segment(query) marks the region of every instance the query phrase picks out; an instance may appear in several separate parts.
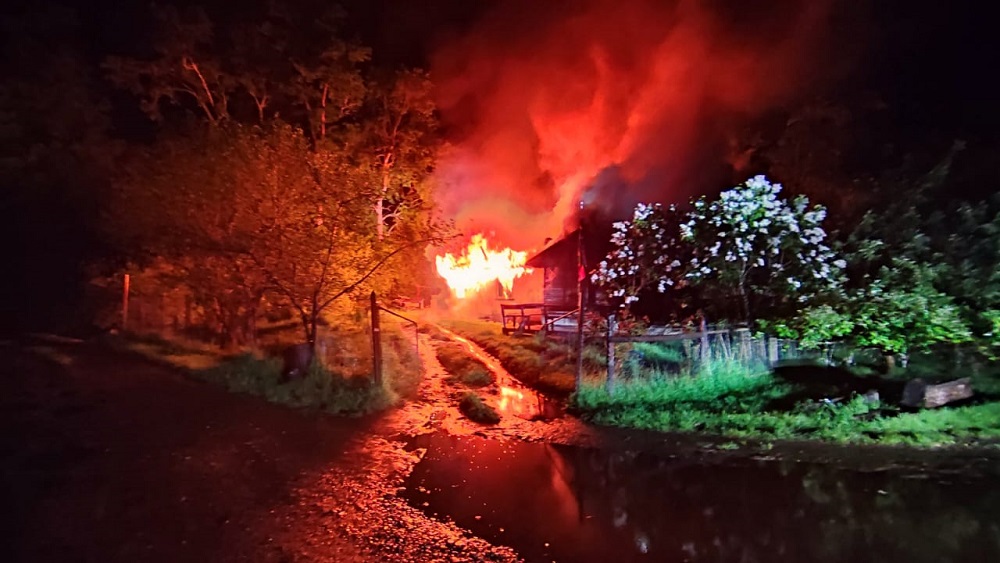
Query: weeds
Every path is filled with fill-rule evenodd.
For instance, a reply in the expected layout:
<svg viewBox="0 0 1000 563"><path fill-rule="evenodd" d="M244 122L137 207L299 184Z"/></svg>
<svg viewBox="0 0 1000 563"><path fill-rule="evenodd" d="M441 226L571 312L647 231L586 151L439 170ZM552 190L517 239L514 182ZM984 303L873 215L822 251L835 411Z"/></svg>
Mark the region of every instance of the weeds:
<svg viewBox="0 0 1000 563"><path fill-rule="evenodd" d="M544 390L565 393L572 392L575 386L575 355L569 345L540 337L516 337L503 335L500 327L494 323L466 321L452 321L444 324L447 328L473 341L499 360L502 366L509 372L527 385Z"/></svg>
<svg viewBox="0 0 1000 563"><path fill-rule="evenodd" d="M281 373L282 361L271 358L259 358L248 353L197 374L205 379L222 385L231 391L264 397L269 401L299 408L312 408L335 414L365 414L385 408L394 402L395 396L391 386L385 381L379 386L366 377L345 377L328 371L315 361L302 377L284 381Z"/></svg>
<svg viewBox="0 0 1000 563"><path fill-rule="evenodd" d="M450 373L448 380L454 382L459 382L472 387L480 387L492 383L491 373L487 366L470 354L464 345L454 342L442 342L436 346L436 354L443 367Z"/></svg>
<svg viewBox="0 0 1000 563"><path fill-rule="evenodd" d="M770 405L794 392L797 387L778 381L769 372L749 370L737 363L711 362L695 375L665 377L647 372L647 378L622 382L614 395L609 395L602 386L587 386L572 397L574 406L585 418L600 424L665 431L699 432L735 438L773 439L813 439L839 443L874 443L925 446L979 443L996 443L1000 438L1000 403L994 402L913 412L902 412L857 395L845 401L802 401L789 410L773 410Z"/></svg>
<svg viewBox="0 0 1000 563"><path fill-rule="evenodd" d="M484 402L478 395L472 392L467 392L463 396L459 404L460 411L473 421L485 424L497 424L500 420L500 416L497 411Z"/></svg>
<svg viewBox="0 0 1000 563"><path fill-rule="evenodd" d="M383 322L383 378L380 384L373 383L371 375L372 357L370 337L350 323L332 323L326 334L318 351L320 356L301 377L285 380L282 376L283 361L279 358L263 356L258 352L247 352L234 356L226 356L219 352L194 345L169 341L158 337L132 338L118 346L143 355L148 358L186 370L194 376L220 385L232 391L260 396L269 401L294 407L316 409L335 414L356 415L369 413L389 407L403 398L415 396L421 377L421 368L412 332L404 332L395 322ZM271 333L263 345L275 354L289 342L297 342L297 336L289 333L293 327Z"/></svg>

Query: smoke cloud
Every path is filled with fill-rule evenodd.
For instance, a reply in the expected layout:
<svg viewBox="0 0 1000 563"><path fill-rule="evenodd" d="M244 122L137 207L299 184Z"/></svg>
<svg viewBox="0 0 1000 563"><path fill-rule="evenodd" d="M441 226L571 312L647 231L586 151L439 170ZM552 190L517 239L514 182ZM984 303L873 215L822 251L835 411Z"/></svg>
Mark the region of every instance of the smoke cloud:
<svg viewBox="0 0 1000 563"><path fill-rule="evenodd" d="M732 139L747 121L812 90L824 73L817 53L828 38L829 0L778 1L612 0L557 1L513 0L500 3L467 32L442 44L432 56L432 75L439 86L438 102L452 145L437 171L446 207L464 232L486 231L507 244L538 248L546 236L558 236L573 218L581 197L613 214L623 215L637 200L678 201L731 180Z"/></svg>

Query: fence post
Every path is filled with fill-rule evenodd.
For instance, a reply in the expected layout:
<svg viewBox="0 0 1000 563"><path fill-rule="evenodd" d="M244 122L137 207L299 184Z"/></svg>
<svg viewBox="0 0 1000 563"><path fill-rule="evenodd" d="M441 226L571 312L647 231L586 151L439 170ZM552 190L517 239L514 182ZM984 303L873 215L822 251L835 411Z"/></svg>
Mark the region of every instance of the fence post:
<svg viewBox="0 0 1000 563"><path fill-rule="evenodd" d="M382 354L380 333L379 312L379 307L377 301L376 294L373 290L370 295L373 356L373 382L380 385L382 381Z"/></svg>
<svg viewBox="0 0 1000 563"><path fill-rule="evenodd" d="M707 324L704 315L700 315L699 328L701 333L700 344L700 364L699 369L706 365L708 362L710 357L709 344L709 339L707 331Z"/></svg>
<svg viewBox="0 0 1000 563"><path fill-rule="evenodd" d="M769 335L767 340L768 346L768 360L772 366L776 364L779 360L779 342L777 338Z"/></svg>
<svg viewBox="0 0 1000 563"><path fill-rule="evenodd" d="M614 390L615 382L616 360L615 355L615 344L612 339L617 331L617 325L615 313L609 313L607 320L607 366L606 389L609 395L613 394Z"/></svg>

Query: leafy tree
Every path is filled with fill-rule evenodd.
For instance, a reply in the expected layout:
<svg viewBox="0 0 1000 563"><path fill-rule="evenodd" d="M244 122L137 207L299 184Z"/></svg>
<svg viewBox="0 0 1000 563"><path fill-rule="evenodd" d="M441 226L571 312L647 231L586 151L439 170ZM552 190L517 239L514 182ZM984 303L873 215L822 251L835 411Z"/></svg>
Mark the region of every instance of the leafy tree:
<svg viewBox="0 0 1000 563"><path fill-rule="evenodd" d="M973 286L989 287L992 273L985 270L1000 259L995 252L990 256L990 242L976 240L991 230L983 210L974 213L971 207L962 206L957 214L924 211L931 206L929 196L944 184L954 156L964 145L957 143L940 163L922 177L897 188L895 198L879 209L867 212L848 239L845 249L850 265L845 301L837 306L839 310L850 317L852 338L858 345L876 347L888 354L900 354L904 359L911 350L925 349L941 343L961 344L988 330L989 320L979 319L980 330L975 329L979 313L989 308L989 299L977 299L977 295L985 297L990 289L981 290Z"/></svg>
<svg viewBox="0 0 1000 563"><path fill-rule="evenodd" d="M699 293L702 302L730 302L737 299L742 319L751 323L757 313L787 318L816 299L839 292L845 264L826 243L826 234L821 225L826 213L822 206L809 209L807 198L800 196L789 202L778 197L781 188L758 175L741 185L721 193L717 200L710 201L703 197L693 201L691 210L682 214L672 207L665 209L659 205L638 204L631 220L616 223L611 242L614 248L592 277L594 281L608 290L612 297L620 299L622 307L638 302L643 293L653 288L663 294L670 286L675 291L686 286Z"/></svg>
<svg viewBox="0 0 1000 563"><path fill-rule="evenodd" d="M369 82L362 120L356 132L359 137L360 159L376 173L378 184L373 203L377 236L381 239L408 215L419 213L428 202L428 180L437 148L435 107L431 93L432 85L426 73L415 70L404 70L391 75L378 75Z"/></svg>
<svg viewBox="0 0 1000 563"><path fill-rule="evenodd" d="M964 319L960 308L951 296L937 289L934 284L940 279L940 269L930 264L913 261L905 257L895 257L890 265L881 269L878 275L868 286L850 296L853 319L855 340L859 345L876 347L886 352L905 355L912 349L926 348L939 343L962 343L972 340L972 334Z"/></svg>
<svg viewBox="0 0 1000 563"><path fill-rule="evenodd" d="M232 123L217 127L197 128L186 134L169 135L131 162L119 184L118 199L109 220L125 248L143 249L148 256L166 256L173 266L173 280L190 288L196 301L216 319L225 344L240 344L253 338L253 324L265 297L288 306L298 314L306 341L315 342L321 316L339 299L357 296L396 268L413 269L397 259L409 249L430 243L436 230L417 231L426 238L376 239L373 223L364 219L371 197L366 176L345 153L310 150L311 143L301 130L278 122L264 129Z"/></svg>

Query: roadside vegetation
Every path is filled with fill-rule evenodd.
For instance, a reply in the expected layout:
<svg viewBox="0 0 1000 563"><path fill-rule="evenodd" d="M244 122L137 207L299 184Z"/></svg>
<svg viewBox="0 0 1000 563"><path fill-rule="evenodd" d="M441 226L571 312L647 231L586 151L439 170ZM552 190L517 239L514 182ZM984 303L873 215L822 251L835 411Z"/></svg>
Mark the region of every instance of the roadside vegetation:
<svg viewBox="0 0 1000 563"><path fill-rule="evenodd" d="M466 338L470 339L499 360L504 369L527 385L543 391L567 394L573 391L575 384L575 353L569 344L537 336L515 337L503 335L501 328L497 323L482 321L453 320L440 322L443 326Z"/></svg>
<svg viewBox="0 0 1000 563"><path fill-rule="evenodd" d="M413 347L412 336L391 320L382 324L383 346L383 381L376 385L371 378L371 354L368 336L362 330L330 329L325 339L328 344L319 348L321 352L303 373L285 374L283 359L273 354L295 340L295 334L286 329L265 330L261 349L223 352L217 348L193 341L169 340L155 336L130 336L115 340L114 345L182 370L194 377L226 388L231 391L263 397L268 401L292 407L312 409L339 415L362 415L385 409L415 394L421 377L419 360Z"/></svg>
<svg viewBox="0 0 1000 563"><path fill-rule="evenodd" d="M702 432L739 438L772 439L814 439L842 442L922 445L996 444L1000 438L1000 382L996 365L1000 320L1000 200L942 203L943 188L962 143L955 143L941 161L921 176L901 170L894 180L900 189L874 195L860 210L844 206L835 221L843 231L829 238L824 226L826 207L812 204L802 192L784 198L782 186L758 175L716 196L695 198L686 206L639 203L630 220L615 222L607 254L590 279L607 297L607 306L631 326L641 326L648 319L694 331L710 322L745 327L753 339L763 336L794 342L797 350L810 350L818 363L841 371L816 367L792 379L741 356L739 360L712 352L704 359L665 345L635 344L622 356L620 380L609 390L599 377L574 395L574 404L582 415L597 423L658 430ZM970 376L974 395L935 409L905 410L900 399L906 381L919 377L930 383L944 383Z"/></svg>
<svg viewBox="0 0 1000 563"><path fill-rule="evenodd" d="M459 404L460 411L471 420L483 424L497 424L500 420L500 415L495 409L486 403L476 394L472 392L467 392L462 398Z"/></svg>
<svg viewBox="0 0 1000 563"><path fill-rule="evenodd" d="M758 440L820 440L838 443L901 444L925 447L952 445L994 446L1000 443L1000 371L980 369L971 376L976 396L955 406L921 410L905 409L876 395L841 389L820 383L826 366L799 366L805 373L814 372L816 382L787 381L764 367L749 368L741 362L713 360L691 372L665 370L645 360L641 365L622 367L623 377L612 395L600 379L593 379L571 399L573 408L586 420L599 424L661 431L702 433L733 438ZM901 383L934 370L938 362L917 357L907 370L900 369L888 376L875 376L871 366L856 367L857 389L865 389L865 382L874 385L876 381ZM646 350L658 345L643 344Z"/></svg>
<svg viewBox="0 0 1000 563"><path fill-rule="evenodd" d="M460 342L439 341L436 345L436 354L439 361L449 374L448 382L460 383L470 387L480 387L488 385L494 380L487 366L473 356Z"/></svg>

